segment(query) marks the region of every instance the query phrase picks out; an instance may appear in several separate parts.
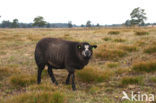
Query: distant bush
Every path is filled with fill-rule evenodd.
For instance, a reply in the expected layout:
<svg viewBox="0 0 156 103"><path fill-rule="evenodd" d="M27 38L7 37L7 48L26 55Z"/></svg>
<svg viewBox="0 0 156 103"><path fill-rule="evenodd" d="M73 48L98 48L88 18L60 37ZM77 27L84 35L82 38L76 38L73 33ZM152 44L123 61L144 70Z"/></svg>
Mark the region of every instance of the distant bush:
<svg viewBox="0 0 156 103"><path fill-rule="evenodd" d="M37 91L39 92L27 92L16 96L12 96L11 98L6 99L2 99L1 103L65 103L65 96L60 92L59 91L53 92Z"/></svg>
<svg viewBox="0 0 156 103"><path fill-rule="evenodd" d="M125 76L127 77L123 77L121 80L121 84L124 86L131 84L134 84L139 85L143 84L143 77L139 76L134 77L136 76Z"/></svg>
<svg viewBox="0 0 156 103"><path fill-rule="evenodd" d="M17 75L12 75L10 78L10 84L15 87L23 87L36 83L36 77L31 75L21 74Z"/></svg>
<svg viewBox="0 0 156 103"><path fill-rule="evenodd" d="M142 62L135 63L132 67L133 70L139 72L152 72L156 71L156 60L152 61Z"/></svg>
<svg viewBox="0 0 156 103"><path fill-rule="evenodd" d="M156 53L156 46L151 46L153 47L149 47L145 49L144 48L144 53L149 53L147 54Z"/></svg>
<svg viewBox="0 0 156 103"><path fill-rule="evenodd" d="M118 31L109 31L108 34L111 35L117 35L121 33Z"/></svg>
<svg viewBox="0 0 156 103"><path fill-rule="evenodd" d="M88 67L86 67L82 70L77 72L77 76L81 81L90 83L91 82L101 82L110 80L110 78L113 74L113 72L108 70L106 71L98 70L97 68L86 66Z"/></svg>
<svg viewBox="0 0 156 103"><path fill-rule="evenodd" d="M141 36L144 35L149 35L149 32L145 31L135 31L135 35Z"/></svg>

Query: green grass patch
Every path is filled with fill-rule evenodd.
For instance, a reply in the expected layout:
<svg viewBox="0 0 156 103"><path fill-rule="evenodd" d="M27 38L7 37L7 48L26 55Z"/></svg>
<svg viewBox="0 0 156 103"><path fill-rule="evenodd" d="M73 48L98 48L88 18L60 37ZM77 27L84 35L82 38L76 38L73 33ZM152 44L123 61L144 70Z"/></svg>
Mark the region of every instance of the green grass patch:
<svg viewBox="0 0 156 103"><path fill-rule="evenodd" d="M114 42L125 42L126 40L121 38L118 38L114 39Z"/></svg>
<svg viewBox="0 0 156 103"><path fill-rule="evenodd" d="M40 90L47 91L55 91L56 89L56 87L55 86L51 84L51 81L49 84L45 83L41 83L39 86L38 84L30 85L28 88L28 90L33 91L38 91L36 90L42 91Z"/></svg>
<svg viewBox="0 0 156 103"><path fill-rule="evenodd" d="M101 39L105 41L110 41L112 39L109 37L105 37Z"/></svg>
<svg viewBox="0 0 156 103"><path fill-rule="evenodd" d="M130 84L141 85L143 84L143 77L141 76L125 76L127 77L122 77L121 81L121 85L125 86Z"/></svg>
<svg viewBox="0 0 156 103"><path fill-rule="evenodd" d="M149 35L149 32L145 31L135 31L135 35L141 36L144 35Z"/></svg>
<svg viewBox="0 0 156 103"><path fill-rule="evenodd" d="M109 31L108 34L111 35L116 35L120 34L120 31Z"/></svg>
<svg viewBox="0 0 156 103"><path fill-rule="evenodd" d="M115 68L119 66L119 63L115 62L109 62L105 65L107 65L107 67L111 68Z"/></svg>
<svg viewBox="0 0 156 103"><path fill-rule="evenodd" d="M132 67L133 70L139 72L155 72L156 70L156 60L152 60L154 61L150 61L144 62L146 61L135 63Z"/></svg>
<svg viewBox="0 0 156 103"><path fill-rule="evenodd" d="M36 76L32 75L23 74L19 74L17 75L12 75L9 80L10 80L10 84L16 88L23 87L25 87L32 84L36 83Z"/></svg>
<svg viewBox="0 0 156 103"><path fill-rule="evenodd" d="M124 51L119 49L105 49L101 48L101 50L99 47L99 49L95 51L95 57L103 60L103 59L112 60L116 60L123 57L127 55L128 54Z"/></svg>
<svg viewBox="0 0 156 103"><path fill-rule="evenodd" d="M86 66L88 67L86 67L82 70L77 72L77 76L79 79L80 80L84 82L90 83L91 82L102 82L110 80L110 76L111 78L113 74L113 72L109 70L105 70L104 72L104 70L100 70L94 67Z"/></svg>
<svg viewBox="0 0 156 103"><path fill-rule="evenodd" d="M151 82L156 83L156 77L150 77L149 80Z"/></svg>
<svg viewBox="0 0 156 103"><path fill-rule="evenodd" d="M37 92L28 92L15 96L10 97L6 99L4 98L1 103L65 103L66 101L65 102L65 97L63 93L59 92L60 91L52 92L39 91Z"/></svg>
<svg viewBox="0 0 156 103"><path fill-rule="evenodd" d="M100 89L99 87L93 86L89 89L89 91L92 95L93 94L97 93Z"/></svg>
<svg viewBox="0 0 156 103"><path fill-rule="evenodd" d="M0 80L1 80L6 77L10 76L10 75L19 73L20 72L19 69L15 68L17 67L11 66L0 66Z"/></svg>
<svg viewBox="0 0 156 103"><path fill-rule="evenodd" d="M156 46L151 46L153 47L149 47L145 49L144 48L144 53L149 53L147 54L156 53Z"/></svg>

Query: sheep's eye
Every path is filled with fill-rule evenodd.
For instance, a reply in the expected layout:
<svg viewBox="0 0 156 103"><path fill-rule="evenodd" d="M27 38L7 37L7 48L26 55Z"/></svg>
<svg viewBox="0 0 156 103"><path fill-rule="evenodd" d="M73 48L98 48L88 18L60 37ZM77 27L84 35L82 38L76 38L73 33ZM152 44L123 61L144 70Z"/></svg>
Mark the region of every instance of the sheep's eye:
<svg viewBox="0 0 156 103"><path fill-rule="evenodd" d="M91 49L96 49L93 47L91 47Z"/></svg>
<svg viewBox="0 0 156 103"><path fill-rule="evenodd" d="M82 46L78 46L79 50L81 47Z"/></svg>

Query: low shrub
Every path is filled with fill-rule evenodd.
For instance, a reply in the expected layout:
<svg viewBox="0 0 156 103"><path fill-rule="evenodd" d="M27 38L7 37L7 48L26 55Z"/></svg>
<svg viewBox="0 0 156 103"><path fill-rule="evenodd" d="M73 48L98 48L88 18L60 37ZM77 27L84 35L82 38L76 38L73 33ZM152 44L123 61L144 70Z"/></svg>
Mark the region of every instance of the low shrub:
<svg viewBox="0 0 156 103"><path fill-rule="evenodd" d="M149 32L145 31L135 31L135 35L141 36L144 35L149 35Z"/></svg>
<svg viewBox="0 0 156 103"><path fill-rule="evenodd" d="M132 69L135 71L140 72L152 72L156 71L156 60L152 60L154 61L150 61L144 62L146 61L136 63L132 65Z"/></svg>
<svg viewBox="0 0 156 103"><path fill-rule="evenodd" d="M89 82L87 83L94 82L101 82L110 80L110 78L113 74L113 72L109 70L97 70L99 69L92 67L88 66L86 67L82 70L77 72L77 76L79 79L80 80L84 82Z"/></svg>
<svg viewBox="0 0 156 103"><path fill-rule="evenodd" d="M149 53L147 54L156 53L156 46L151 46L153 47L149 47L145 49L144 48L144 53Z"/></svg>
<svg viewBox="0 0 156 103"><path fill-rule="evenodd" d="M109 62L105 65L107 65L107 67L112 68L114 68L118 66L120 64L116 62Z"/></svg>
<svg viewBox="0 0 156 103"><path fill-rule="evenodd" d="M20 72L16 67L8 66L0 66L0 80L1 80L7 76L10 76L12 74L16 74Z"/></svg>
<svg viewBox="0 0 156 103"><path fill-rule="evenodd" d="M125 42L126 40L121 38L118 38L114 39L114 42Z"/></svg>
<svg viewBox="0 0 156 103"><path fill-rule="evenodd" d="M105 37L101 39L105 41L110 41L112 39L109 37Z"/></svg>
<svg viewBox="0 0 156 103"><path fill-rule="evenodd" d="M118 31L109 31L108 34L111 35L117 35L121 33Z"/></svg>
<svg viewBox="0 0 156 103"><path fill-rule="evenodd" d="M101 59L114 60L121 58L127 55L128 54L124 51L119 49L105 49L101 48L100 50L100 48L96 50L94 55L96 56L94 57Z"/></svg>
<svg viewBox="0 0 156 103"><path fill-rule="evenodd" d="M156 83L156 77L153 77L149 78L149 81L155 83Z"/></svg>
<svg viewBox="0 0 156 103"><path fill-rule="evenodd" d="M124 86L131 84L142 85L143 83L143 77L141 76L125 76L127 77L123 77L121 80L121 84Z"/></svg>
<svg viewBox="0 0 156 103"><path fill-rule="evenodd" d="M12 75L9 80L10 80L10 84L13 86L18 88L19 87L25 87L32 84L36 83L36 76L28 75L24 74L21 74L17 75Z"/></svg>
<svg viewBox="0 0 156 103"><path fill-rule="evenodd" d="M13 96L9 98L5 99L6 98L2 99L1 103L65 103L65 98L64 94L58 91L54 92L49 92L45 91L47 92L43 91L40 91L36 92L26 92L22 94L16 95L18 96Z"/></svg>

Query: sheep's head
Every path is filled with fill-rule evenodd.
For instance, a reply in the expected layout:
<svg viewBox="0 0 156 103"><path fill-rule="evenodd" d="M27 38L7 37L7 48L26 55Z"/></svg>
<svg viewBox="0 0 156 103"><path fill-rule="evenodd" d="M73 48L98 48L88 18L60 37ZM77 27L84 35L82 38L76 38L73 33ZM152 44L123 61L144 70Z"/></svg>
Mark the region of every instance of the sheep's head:
<svg viewBox="0 0 156 103"><path fill-rule="evenodd" d="M97 45L90 45L90 44L86 42L81 42L83 43L79 43L77 46L78 51L80 55L81 56L85 59L90 59L92 55L94 47L95 48L97 48Z"/></svg>

